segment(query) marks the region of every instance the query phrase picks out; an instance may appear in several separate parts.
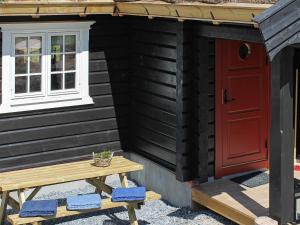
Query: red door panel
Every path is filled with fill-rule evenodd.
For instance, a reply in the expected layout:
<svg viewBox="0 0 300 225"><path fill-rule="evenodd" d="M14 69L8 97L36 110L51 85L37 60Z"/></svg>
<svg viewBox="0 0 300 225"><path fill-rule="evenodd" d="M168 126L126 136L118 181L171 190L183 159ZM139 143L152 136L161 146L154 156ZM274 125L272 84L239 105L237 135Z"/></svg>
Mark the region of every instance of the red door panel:
<svg viewBox="0 0 300 225"><path fill-rule="evenodd" d="M261 123L261 119L258 117L251 117L249 118L237 119L229 120L226 125L227 127L227 131L224 137L225 144L228 151L224 152L223 157L223 166L230 166L236 164L242 163L246 163L255 160L260 160L263 155L261 155L261 144L263 144L262 135L260 127Z"/></svg>
<svg viewBox="0 0 300 225"><path fill-rule="evenodd" d="M227 175L268 166L268 149L269 125L269 67L267 63L265 50L262 45L254 43L245 43L238 41L222 40L218 39L216 43L216 109L216 177Z"/></svg>
<svg viewBox="0 0 300 225"><path fill-rule="evenodd" d="M260 77L260 75L250 75L244 74L246 75L235 76L231 76L227 78L227 85L231 95L234 96L234 100L230 103L232 104L227 104L226 108L227 106L228 113L233 114L244 113L259 110L260 106L260 100L259 95L255 94L252 95L248 93L250 93L255 92L253 93L258 93L262 91L262 83Z"/></svg>

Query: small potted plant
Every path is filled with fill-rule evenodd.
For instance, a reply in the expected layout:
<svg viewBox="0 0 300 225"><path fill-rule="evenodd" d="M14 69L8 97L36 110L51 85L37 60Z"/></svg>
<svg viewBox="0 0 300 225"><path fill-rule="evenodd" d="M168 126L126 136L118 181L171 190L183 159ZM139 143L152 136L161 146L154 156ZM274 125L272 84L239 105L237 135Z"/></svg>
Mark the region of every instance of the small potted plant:
<svg viewBox="0 0 300 225"><path fill-rule="evenodd" d="M106 167L110 166L113 155L113 153L111 151L107 150L103 150L103 151L99 153L94 153L93 151L93 155L94 165L98 167Z"/></svg>

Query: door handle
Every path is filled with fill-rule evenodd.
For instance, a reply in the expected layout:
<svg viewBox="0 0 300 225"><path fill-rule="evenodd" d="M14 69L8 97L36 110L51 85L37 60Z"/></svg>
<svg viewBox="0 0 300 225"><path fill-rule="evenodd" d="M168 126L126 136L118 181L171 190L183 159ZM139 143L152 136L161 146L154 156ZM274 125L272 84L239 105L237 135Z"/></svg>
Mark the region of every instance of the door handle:
<svg viewBox="0 0 300 225"><path fill-rule="evenodd" d="M223 103L226 104L235 100L235 98L230 98L229 100L228 95L228 90L227 89L223 89Z"/></svg>

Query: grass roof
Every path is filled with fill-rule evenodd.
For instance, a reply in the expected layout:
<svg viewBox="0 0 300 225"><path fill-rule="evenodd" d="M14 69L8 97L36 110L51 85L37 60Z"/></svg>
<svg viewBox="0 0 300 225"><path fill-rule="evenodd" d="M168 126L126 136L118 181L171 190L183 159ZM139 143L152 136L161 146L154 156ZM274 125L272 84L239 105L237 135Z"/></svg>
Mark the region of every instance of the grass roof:
<svg viewBox="0 0 300 225"><path fill-rule="evenodd" d="M164 1L171 2L198 2L212 4L229 3L245 3L262 4L273 4L277 2L277 0L166 0Z"/></svg>
<svg viewBox="0 0 300 225"><path fill-rule="evenodd" d="M171 2L196 2L212 4L229 3L244 3L263 4L272 4L277 2L279 0L164 0L162 1ZM74 3L72 4L81 3L92 3L101 2L101 0L53 0L0 0L0 2L5 3L63 3L61 2L68 3ZM138 0L115 0L119 2L125 1L123 2L130 1L140 1ZM154 2L156 0L149 0L149 2L153 1Z"/></svg>

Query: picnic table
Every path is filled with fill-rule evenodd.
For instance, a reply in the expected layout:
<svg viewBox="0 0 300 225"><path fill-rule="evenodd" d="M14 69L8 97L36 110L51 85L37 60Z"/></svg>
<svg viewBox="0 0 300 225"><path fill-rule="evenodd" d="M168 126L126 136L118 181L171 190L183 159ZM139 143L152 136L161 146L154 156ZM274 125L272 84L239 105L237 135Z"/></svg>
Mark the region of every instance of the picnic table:
<svg viewBox="0 0 300 225"><path fill-rule="evenodd" d="M96 192L100 194L104 192L108 194L112 194L113 188L105 183L106 177L115 174L119 175L120 180L122 187L128 188L127 173L135 171L143 170L143 165L131 161L120 156L115 156L112 160L110 167L97 167L92 165L92 160L79 161L75 162L20 170L0 173L0 193L1 197L0 218L0 224L3 225L6 215L7 206L10 205L14 210L19 211L25 201L33 199L43 186L47 186L57 184L81 180L84 180L92 185L96 187ZM143 201L125 202L112 202L110 197L102 200L101 208L97 209L80 211L68 211L65 206L58 207L56 216L52 217L38 217L22 218L17 214L7 216L7 220L13 225L26 224L30 223L36 225L41 224L41 221L56 218L75 215L112 208L126 206L128 211L129 219L131 225L136 225L138 224L135 212L145 201L148 201L160 199L160 195L151 191L146 191L146 199ZM10 193L16 191L18 194L18 199L13 198ZM33 189L27 197L25 194L28 189Z"/></svg>

